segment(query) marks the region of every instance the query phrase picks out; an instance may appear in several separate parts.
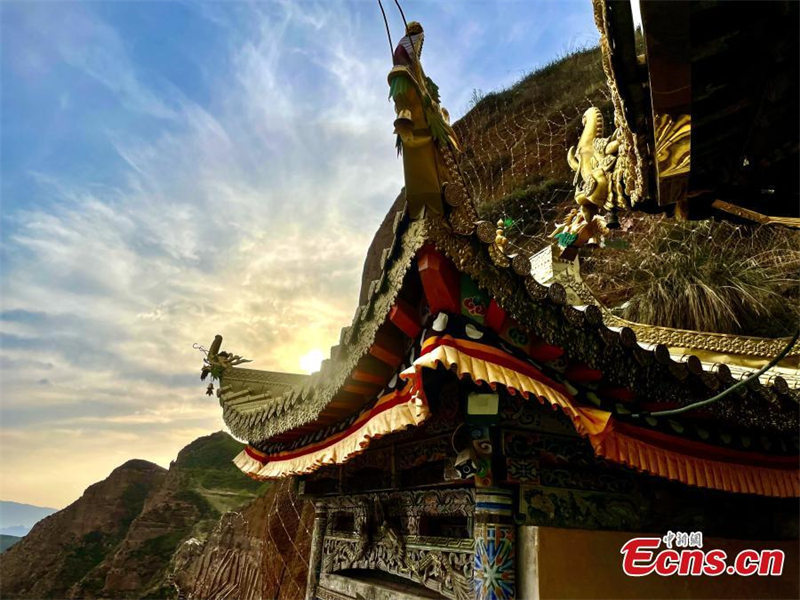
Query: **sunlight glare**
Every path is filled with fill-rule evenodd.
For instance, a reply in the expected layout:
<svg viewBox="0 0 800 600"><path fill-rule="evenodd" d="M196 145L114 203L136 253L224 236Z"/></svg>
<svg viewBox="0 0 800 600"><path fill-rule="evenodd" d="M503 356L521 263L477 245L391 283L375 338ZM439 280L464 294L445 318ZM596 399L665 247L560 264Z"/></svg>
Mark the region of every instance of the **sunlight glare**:
<svg viewBox="0 0 800 600"><path fill-rule="evenodd" d="M319 370L322 362L325 357L322 351L318 349L313 349L301 357L299 361L300 366L303 371L310 374Z"/></svg>

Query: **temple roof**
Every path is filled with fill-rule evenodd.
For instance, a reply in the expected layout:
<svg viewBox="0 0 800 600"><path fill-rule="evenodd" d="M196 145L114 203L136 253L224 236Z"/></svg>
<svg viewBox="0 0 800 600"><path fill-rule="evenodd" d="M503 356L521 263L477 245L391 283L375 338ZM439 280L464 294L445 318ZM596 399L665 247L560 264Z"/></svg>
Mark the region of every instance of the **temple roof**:
<svg viewBox="0 0 800 600"><path fill-rule="evenodd" d="M352 324L342 329L340 340L318 372L306 378L296 376L283 394L266 393L264 381L276 375L250 369L230 368L223 373L220 397L224 417L233 434L257 443L294 430L307 432L355 412L386 385L359 388L352 376L359 366L371 359L370 353L397 300L419 250L430 243L443 252L519 322L531 326L546 342L565 347L571 358L602 368L618 383L636 389L649 388L653 400L690 403L684 391L691 388L694 394L712 396L757 369L782 350L789 340L759 338L680 330L626 322L590 301L576 282L541 284L531 275L531 256L517 255L499 267L488 254L495 237L494 225L482 221L470 235L456 235L442 217L411 221L397 210L397 201L389 214L394 216L381 227L385 235L390 223L393 237L383 236L373 249L381 248L381 261L375 261L376 251L371 255L369 271L375 276L362 290L363 302L357 307ZM770 371L731 399L714 408L719 418L766 430L793 431L797 426L799 348L793 347L777 372ZM584 299L570 304L569 297L577 289ZM389 381L391 369L383 370L384 381ZM397 370L409 365L407 358Z"/></svg>
<svg viewBox="0 0 800 600"><path fill-rule="evenodd" d="M267 371L235 367L226 370L225 377L225 387L220 389L228 405L245 404L248 411L257 411L267 409L272 406L275 400L290 394L304 385L308 379L309 375Z"/></svg>

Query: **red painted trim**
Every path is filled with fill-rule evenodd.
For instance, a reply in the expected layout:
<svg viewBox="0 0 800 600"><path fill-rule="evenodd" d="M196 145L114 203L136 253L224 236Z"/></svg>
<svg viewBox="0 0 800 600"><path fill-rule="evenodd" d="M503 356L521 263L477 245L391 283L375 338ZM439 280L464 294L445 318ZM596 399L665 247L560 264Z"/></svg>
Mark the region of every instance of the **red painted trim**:
<svg viewBox="0 0 800 600"><path fill-rule="evenodd" d="M315 445L309 445L288 453L280 453L272 455L267 455L260 452L248 445L245 449L248 455L263 464L292 459L327 448L354 433L374 417L394 407L409 401L412 397L411 390L403 393L394 392L386 396L387 400L378 404L356 421L347 429ZM393 398L389 398L393 394L397 395Z"/></svg>
<svg viewBox="0 0 800 600"><path fill-rule="evenodd" d="M389 320L406 335L411 338L415 338L421 330L421 326L419 322L419 314L409 303L401 298L398 298L395 304L391 309L389 315Z"/></svg>
<svg viewBox="0 0 800 600"><path fill-rule="evenodd" d="M458 272L450 261L441 254L431 245L426 245L418 252L417 259L418 267L424 291L431 313L437 313L442 311L460 315L460 278Z"/></svg>
<svg viewBox="0 0 800 600"><path fill-rule="evenodd" d="M499 306L495 299L491 299L487 312L485 324L498 334L502 332L508 317L506 311Z"/></svg>

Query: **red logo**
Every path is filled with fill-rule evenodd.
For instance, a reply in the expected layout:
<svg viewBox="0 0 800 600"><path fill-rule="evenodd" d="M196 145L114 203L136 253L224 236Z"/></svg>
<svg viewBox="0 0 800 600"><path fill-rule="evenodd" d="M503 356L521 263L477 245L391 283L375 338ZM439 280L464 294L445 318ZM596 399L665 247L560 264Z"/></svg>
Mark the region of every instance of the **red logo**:
<svg viewBox="0 0 800 600"><path fill-rule="evenodd" d="M783 550L773 549L765 549L761 550L747 549L741 551L729 562L727 553L720 549L703 549L702 532L694 532L690 534L680 532L674 533L670 531L663 538L653 537L632 538L621 547L623 571L627 576L640 577L653 574L661 576L718 576L722 574L745 576L781 576L783 569L785 557ZM674 541L676 548L672 547ZM660 549L663 542L664 548Z"/></svg>

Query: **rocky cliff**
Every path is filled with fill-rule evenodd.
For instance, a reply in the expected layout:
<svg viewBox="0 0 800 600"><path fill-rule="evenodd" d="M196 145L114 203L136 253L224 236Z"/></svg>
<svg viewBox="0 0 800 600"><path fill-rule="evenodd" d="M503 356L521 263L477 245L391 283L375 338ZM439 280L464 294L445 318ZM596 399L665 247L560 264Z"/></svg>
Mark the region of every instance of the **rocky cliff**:
<svg viewBox="0 0 800 600"><path fill-rule="evenodd" d="M225 514L205 541L194 539L185 542L173 558L174 583L186 600L204 600L214 598L236 598L240 600L300 600L304 597L307 572L307 566L314 516L312 503L299 501L294 491L294 482L287 480L275 484L262 496L240 511Z"/></svg>
<svg viewBox="0 0 800 600"><path fill-rule="evenodd" d="M147 497L165 482L167 470L143 460L131 460L116 469L104 480L89 487L79 499L64 509L46 518L35 525L32 531L0 557L0 585L3 598L65 598L73 586L105 559L125 538L130 525L141 511Z"/></svg>
<svg viewBox="0 0 800 600"><path fill-rule="evenodd" d="M248 503L264 491L263 486L244 477L230 461L242 446L225 433L219 432L196 440L181 451L168 470L145 461L133 460L115 469L107 479L89 487L79 500L36 525L29 534L0 557L0 591L3 598L168 598L177 595L171 580L170 560L182 541L191 538L204 539L215 526L221 515Z"/></svg>

